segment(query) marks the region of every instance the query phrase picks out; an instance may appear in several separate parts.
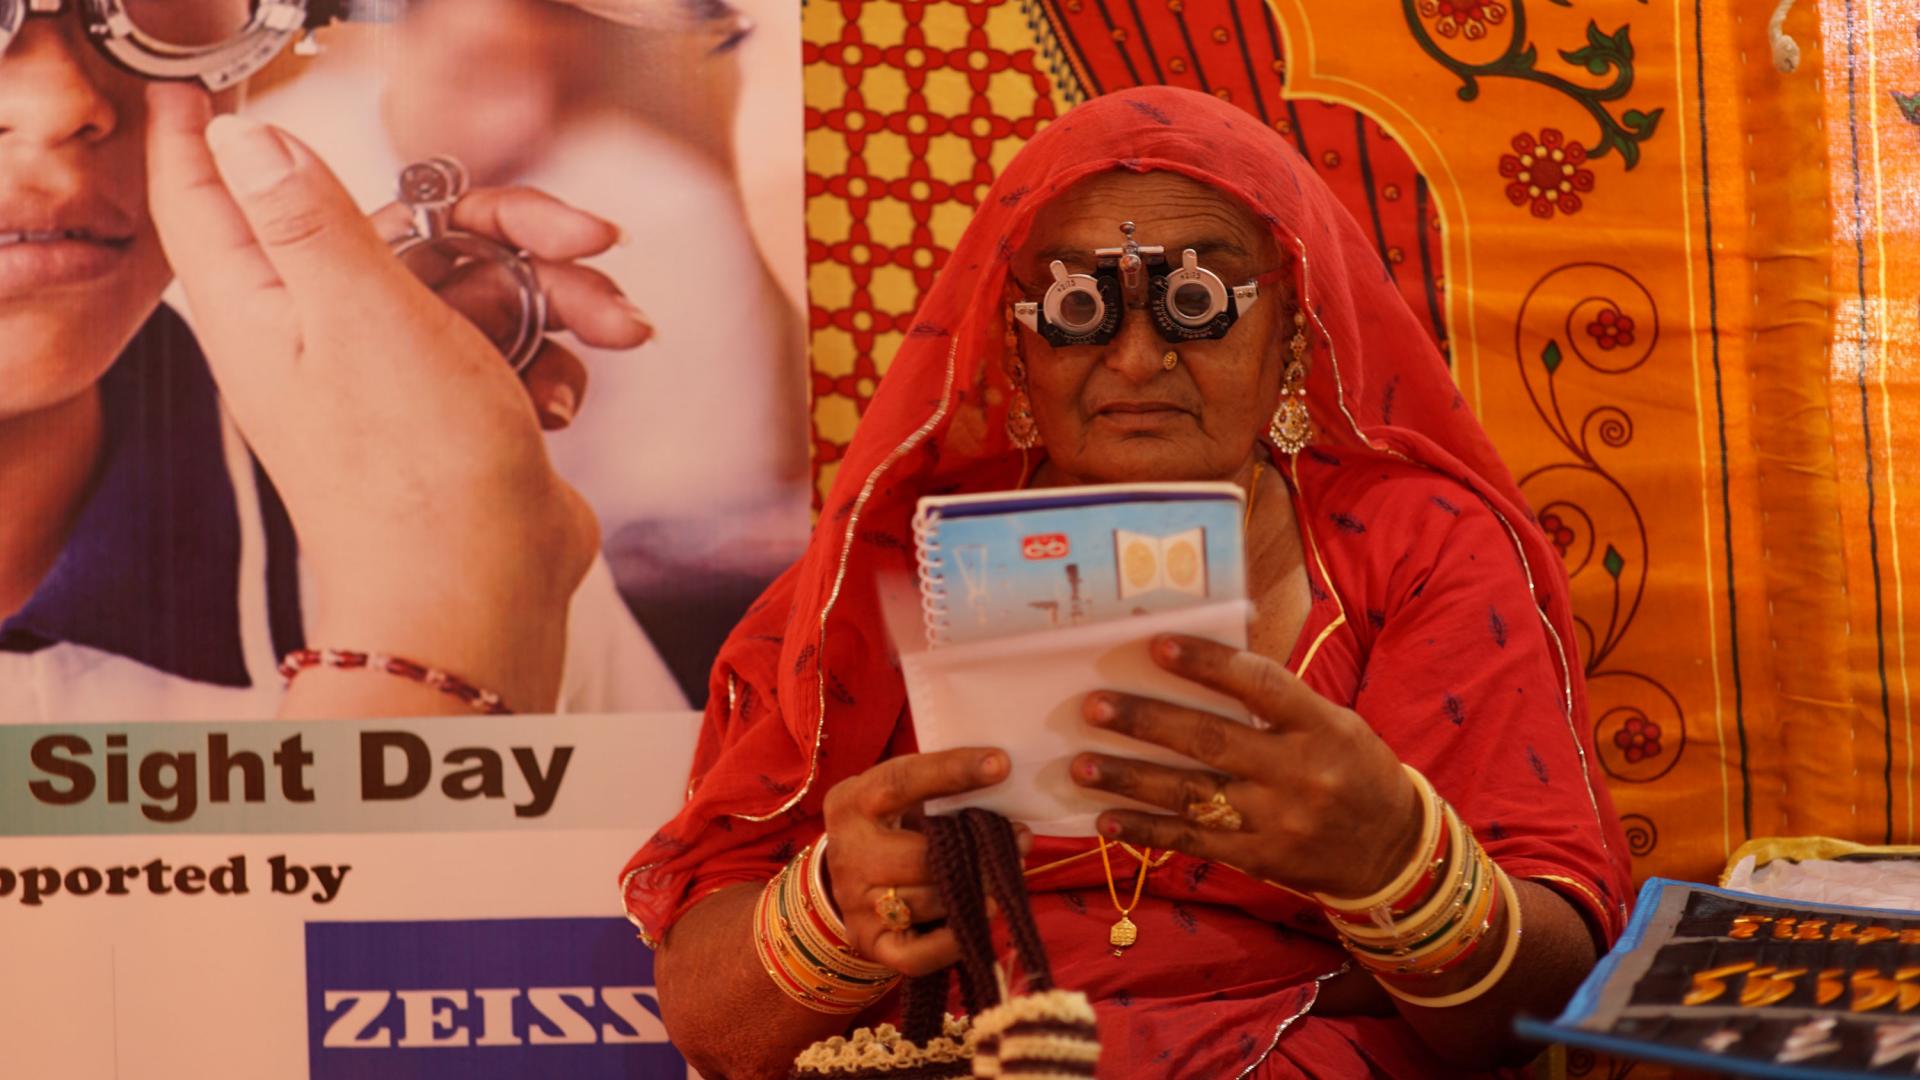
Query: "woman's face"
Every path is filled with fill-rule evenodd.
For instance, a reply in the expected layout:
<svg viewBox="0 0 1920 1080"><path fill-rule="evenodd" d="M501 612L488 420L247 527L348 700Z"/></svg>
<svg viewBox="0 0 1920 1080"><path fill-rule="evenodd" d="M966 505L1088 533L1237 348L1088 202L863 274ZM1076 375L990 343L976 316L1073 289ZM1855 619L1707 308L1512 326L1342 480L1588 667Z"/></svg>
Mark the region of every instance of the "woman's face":
<svg viewBox="0 0 1920 1080"><path fill-rule="evenodd" d="M1266 289L1223 338L1173 345L1158 336L1145 310L1128 309L1116 338L1104 345L1050 347L1036 332L1021 328L1031 405L1052 467L1069 483L1232 479L1248 461L1277 401L1282 371L1283 298L1277 289ZM1241 204L1222 193L1178 174L1108 172L1075 184L1041 211L1012 268L1023 293L1038 301L1051 279L1049 263L1058 258L1072 271L1093 271L1093 249L1120 246L1120 223L1132 220L1139 244L1165 246L1170 263L1177 265L1182 249L1194 248L1201 266L1215 272L1230 288L1278 267L1282 261L1272 236ZM1179 362L1169 371L1162 361L1171 349Z"/></svg>

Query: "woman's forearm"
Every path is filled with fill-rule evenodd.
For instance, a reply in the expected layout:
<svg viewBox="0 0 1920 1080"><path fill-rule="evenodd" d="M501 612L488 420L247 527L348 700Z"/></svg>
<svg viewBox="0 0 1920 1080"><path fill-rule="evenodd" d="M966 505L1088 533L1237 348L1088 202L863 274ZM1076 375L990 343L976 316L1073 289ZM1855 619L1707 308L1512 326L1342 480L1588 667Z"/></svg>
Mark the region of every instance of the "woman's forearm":
<svg viewBox="0 0 1920 1080"><path fill-rule="evenodd" d="M1513 882L1521 908L1522 934L1512 965L1490 991L1468 1003L1439 1009L1417 1007L1395 998L1396 1006L1425 1042L1448 1061L1462 1067L1485 1068L1531 1057L1536 1051L1517 1041L1512 1030L1513 1019L1522 1013L1551 1016L1558 1013L1596 962L1595 946L1586 924L1570 903L1550 889L1529 881ZM1496 965L1500 949L1491 949L1467 968L1432 988L1431 997L1472 987ZM1505 914L1493 930L1495 943L1505 941L1510 914Z"/></svg>
<svg viewBox="0 0 1920 1080"><path fill-rule="evenodd" d="M781 1080L788 1074L795 1056L813 1042L843 1032L861 1021L856 1017L818 1013L783 995L760 965L753 944L753 913L762 886L745 884L720 891L694 905L673 927L655 957L655 975L664 1022L677 1049L709 1080Z"/></svg>

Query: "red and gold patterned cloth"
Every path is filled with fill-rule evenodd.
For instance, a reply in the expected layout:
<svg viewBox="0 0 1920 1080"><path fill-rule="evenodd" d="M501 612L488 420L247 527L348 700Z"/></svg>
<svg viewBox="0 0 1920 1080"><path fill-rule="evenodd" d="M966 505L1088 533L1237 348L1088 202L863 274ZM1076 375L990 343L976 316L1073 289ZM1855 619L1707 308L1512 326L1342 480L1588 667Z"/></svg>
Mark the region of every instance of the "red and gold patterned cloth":
<svg viewBox="0 0 1920 1080"><path fill-rule="evenodd" d="M1315 604L1291 661L1320 693L1357 709L1404 758L1427 774L1509 872L1554 886L1610 941L1625 919L1628 854L1591 761L1583 681L1569 659L1573 623L1555 549L1524 509L1516 486L1455 389L1428 331L1404 302L1370 238L1284 138L1213 96L1155 87L1099 97L1041 131L1004 169L925 300L852 443L808 552L755 606L721 652L685 809L635 856L622 879L624 902L643 935L656 941L686 908L728 884L766 879L820 830L820 804L832 784L915 746L902 683L885 639L877 581L912 570L911 512L921 494L1013 487L1021 464L1003 432L1009 389L1003 370L1007 265L1040 208L1083 176L1115 169L1180 172L1235 197L1272 228L1310 318L1309 399L1320 437L1285 470L1311 551ZM1029 868L1081 856L1032 875L1036 911L1062 984L1090 990L1103 1017L1103 1076L1144 1075L1174 1054L1182 1074L1221 1075L1262 1062L1258 1075L1291 1075L1292 1061L1317 1071L1368 1062L1390 1075L1433 1075L1437 1066L1397 1019L1298 1017L1343 957L1311 910L1290 893L1220 866L1175 857L1152 871L1138 912L1142 943L1117 959L1104 944L1113 919L1104 871L1085 841L1046 841Z"/></svg>

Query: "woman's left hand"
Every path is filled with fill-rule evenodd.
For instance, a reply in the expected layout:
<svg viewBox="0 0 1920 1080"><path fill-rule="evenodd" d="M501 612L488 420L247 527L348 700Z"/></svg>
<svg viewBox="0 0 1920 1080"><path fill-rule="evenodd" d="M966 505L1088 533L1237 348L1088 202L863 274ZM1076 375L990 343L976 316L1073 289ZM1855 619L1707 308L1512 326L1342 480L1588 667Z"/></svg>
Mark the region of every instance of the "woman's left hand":
<svg viewBox="0 0 1920 1080"><path fill-rule="evenodd" d="M1140 846L1163 847L1233 866L1253 876L1302 891L1361 898L1389 884L1414 855L1422 824L1418 793L1395 754L1357 713L1326 700L1279 664L1259 655L1184 635L1157 638L1150 651L1156 662L1171 672L1239 700L1268 726L1264 730L1210 713L1157 700L1108 691L1088 695L1082 713L1094 725L1183 753L1206 768L1186 769L1091 753L1077 756L1071 766L1075 782L1169 809L1172 815L1108 810L1097 820L1101 835ZM1211 803L1218 794L1242 817L1237 831L1204 827L1187 814Z"/></svg>

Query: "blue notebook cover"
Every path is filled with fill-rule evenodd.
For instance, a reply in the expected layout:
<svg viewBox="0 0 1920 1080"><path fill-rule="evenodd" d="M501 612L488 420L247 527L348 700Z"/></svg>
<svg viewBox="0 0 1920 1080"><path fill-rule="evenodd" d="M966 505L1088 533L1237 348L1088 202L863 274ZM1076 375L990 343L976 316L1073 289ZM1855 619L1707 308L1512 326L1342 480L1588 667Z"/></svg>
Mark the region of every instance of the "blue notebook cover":
<svg viewBox="0 0 1920 1080"><path fill-rule="evenodd" d="M1003 637L1243 598L1246 592L1242 536L1243 495L1235 485L1188 483L1063 488L921 499L915 521L929 646Z"/></svg>
<svg viewBox="0 0 1920 1080"><path fill-rule="evenodd" d="M1838 906L1779 899L1655 877L1641 889L1633 918L1621 939L1589 976L1562 1014L1550 1023L1522 1018L1515 1027L1524 1037L1733 1076L1826 1079L1920 1073L1920 912Z"/></svg>

